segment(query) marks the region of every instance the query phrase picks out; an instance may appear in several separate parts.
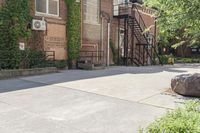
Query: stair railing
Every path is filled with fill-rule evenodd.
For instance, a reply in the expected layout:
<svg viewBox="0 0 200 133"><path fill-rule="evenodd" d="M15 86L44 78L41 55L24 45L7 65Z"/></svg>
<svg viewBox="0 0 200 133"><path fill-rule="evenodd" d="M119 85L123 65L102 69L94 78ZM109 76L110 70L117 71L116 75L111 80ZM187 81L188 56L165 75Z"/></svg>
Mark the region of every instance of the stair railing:
<svg viewBox="0 0 200 133"><path fill-rule="evenodd" d="M141 29L142 27L143 32L147 29L147 27L142 17L138 8L134 3L132 6L133 10L134 8L136 12L137 13L134 13L135 16L134 16L137 20L138 19L138 21L140 25ZM138 15L138 18L136 16L136 14ZM147 33L149 33L148 31ZM143 33L143 34L144 34L145 33ZM146 35L145 36L146 38Z"/></svg>
<svg viewBox="0 0 200 133"><path fill-rule="evenodd" d="M143 32L143 34L145 37L145 39L149 46L150 45L151 46L155 54L155 55L158 59L161 65L163 65L163 64L157 51L154 45L155 45L155 41L156 39L155 35L152 35L154 40L153 40L152 44L150 44L147 38L147 35L151 34L150 33L148 30L145 35L145 33L144 33L147 28L147 27L143 19L137 6L138 5L133 4L132 7L134 10L135 8L136 13L134 12L135 19L138 21L141 28ZM151 58L151 62L153 62L153 59L151 54L149 54L149 51L147 47L146 51L147 49L147 53L150 58ZM138 17L137 19L136 14L137 12Z"/></svg>

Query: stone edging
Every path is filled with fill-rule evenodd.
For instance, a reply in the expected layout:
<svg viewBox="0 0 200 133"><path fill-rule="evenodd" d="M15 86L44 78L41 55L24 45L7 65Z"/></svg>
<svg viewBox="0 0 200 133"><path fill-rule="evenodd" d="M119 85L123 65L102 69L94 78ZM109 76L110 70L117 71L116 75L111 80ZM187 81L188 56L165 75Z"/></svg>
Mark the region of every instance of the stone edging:
<svg viewBox="0 0 200 133"><path fill-rule="evenodd" d="M1 70L0 73L0 80L5 79L13 78L23 76L29 76L38 75L52 73L57 73L58 71L56 67L49 67L47 68L40 68L28 69L24 69L8 70Z"/></svg>

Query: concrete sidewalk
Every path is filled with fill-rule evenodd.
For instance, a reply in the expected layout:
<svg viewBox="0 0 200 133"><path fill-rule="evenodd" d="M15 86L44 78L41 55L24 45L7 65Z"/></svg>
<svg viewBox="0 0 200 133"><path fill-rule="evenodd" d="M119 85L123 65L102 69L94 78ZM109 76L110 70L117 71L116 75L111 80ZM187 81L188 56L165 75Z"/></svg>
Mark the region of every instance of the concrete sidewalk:
<svg viewBox="0 0 200 133"><path fill-rule="evenodd" d="M179 96L168 91L170 87L170 81L172 77L179 74L200 72L200 65L196 64L190 65L184 65L166 66L162 67L158 66L152 67L112 67L104 70L92 71L73 70L69 71L65 71L58 73L40 76L21 78L10 80L4 80L0 81L0 133L136 133L139 127L145 127L146 126L157 118L165 114L167 110L172 110L189 98Z"/></svg>

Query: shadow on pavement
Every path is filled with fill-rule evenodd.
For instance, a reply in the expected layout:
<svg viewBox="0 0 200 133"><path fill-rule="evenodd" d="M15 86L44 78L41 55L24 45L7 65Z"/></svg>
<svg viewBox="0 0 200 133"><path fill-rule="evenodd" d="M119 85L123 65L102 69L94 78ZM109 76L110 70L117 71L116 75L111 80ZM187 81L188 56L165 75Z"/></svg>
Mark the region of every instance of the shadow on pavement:
<svg viewBox="0 0 200 133"><path fill-rule="evenodd" d="M27 77L15 79L5 80L1 80L0 83L0 93L1 93L20 90L25 89L33 89L37 87L45 86L55 84L80 80L87 79L103 77L118 75L125 74L151 74L165 72L175 73L180 74L188 72L187 69L189 69L200 70L200 64L176 64L178 65L170 66L159 66L139 67L126 67L120 66L116 67L112 67L102 70L91 71L77 70L71 70L63 71L59 73L50 74L46 75L38 76Z"/></svg>

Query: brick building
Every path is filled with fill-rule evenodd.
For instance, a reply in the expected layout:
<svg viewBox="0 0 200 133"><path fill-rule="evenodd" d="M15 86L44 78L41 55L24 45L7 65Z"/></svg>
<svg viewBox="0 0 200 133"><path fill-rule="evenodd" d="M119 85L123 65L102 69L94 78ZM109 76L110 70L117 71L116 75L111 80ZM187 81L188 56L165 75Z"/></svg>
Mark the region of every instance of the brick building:
<svg viewBox="0 0 200 133"><path fill-rule="evenodd" d="M67 58L67 52L66 47L67 49L66 27L67 9L64 0L31 0L31 15L33 18L32 22L30 22L32 30L31 38L27 41L22 40L21 39L19 43L25 45L25 48L29 48L42 50L46 52L47 55L49 55L49 58L54 58L57 60L66 60ZM5 0L0 0L0 2L2 5Z"/></svg>
<svg viewBox="0 0 200 133"><path fill-rule="evenodd" d="M156 40L152 40L156 35L155 20L154 11L142 6L136 1L130 0L127 4L125 1L127 0L82 0L82 42L81 47L80 60L89 61L95 64L102 64L107 65L111 64L116 63L124 65L146 65L152 57L154 53L152 48L155 44ZM67 9L65 4L65 0L31 0L32 4L31 15L33 16L32 27L32 36L29 42L21 42L29 44L25 47L30 47L34 49L38 49L43 50L50 54L55 53L55 60L63 60L67 59L67 37L66 33L67 27L66 23L67 19ZM37 26L42 26L45 21L45 25L44 29L37 29ZM149 27L149 31L144 33L144 32ZM0 0L1 3L4 0ZM39 25L37 24L39 19ZM150 37L151 34L154 37ZM113 59L117 57L117 60ZM112 42L112 45L109 43Z"/></svg>
<svg viewBox="0 0 200 133"><path fill-rule="evenodd" d="M31 13L33 17L33 19L38 20L44 20L46 23L46 30L44 31L37 30L33 30L32 37L31 42L30 40L31 47L47 51L47 54L51 54L51 51L55 52L55 59L58 60L65 60L67 57L67 52L66 48L67 44L66 31L66 23L67 9L64 0L32 0L32 11ZM34 23L31 24L34 25Z"/></svg>
<svg viewBox="0 0 200 133"><path fill-rule="evenodd" d="M124 65L145 65L149 62L150 64L150 58L152 58L156 40L152 40L156 38L155 17L153 14L156 12L154 10L147 8L139 4L140 1L132 1L127 2L124 0L82 0L82 6L83 4L82 13L83 18L82 25L82 47L81 51L83 59L85 54L88 61L89 60L88 56L93 56L92 62L104 64L113 64L114 58L112 57L117 55L117 63ZM109 38L112 42L113 46L109 45ZM114 55L113 51L113 47L116 51L115 55ZM143 32L147 29L150 30L145 33Z"/></svg>

